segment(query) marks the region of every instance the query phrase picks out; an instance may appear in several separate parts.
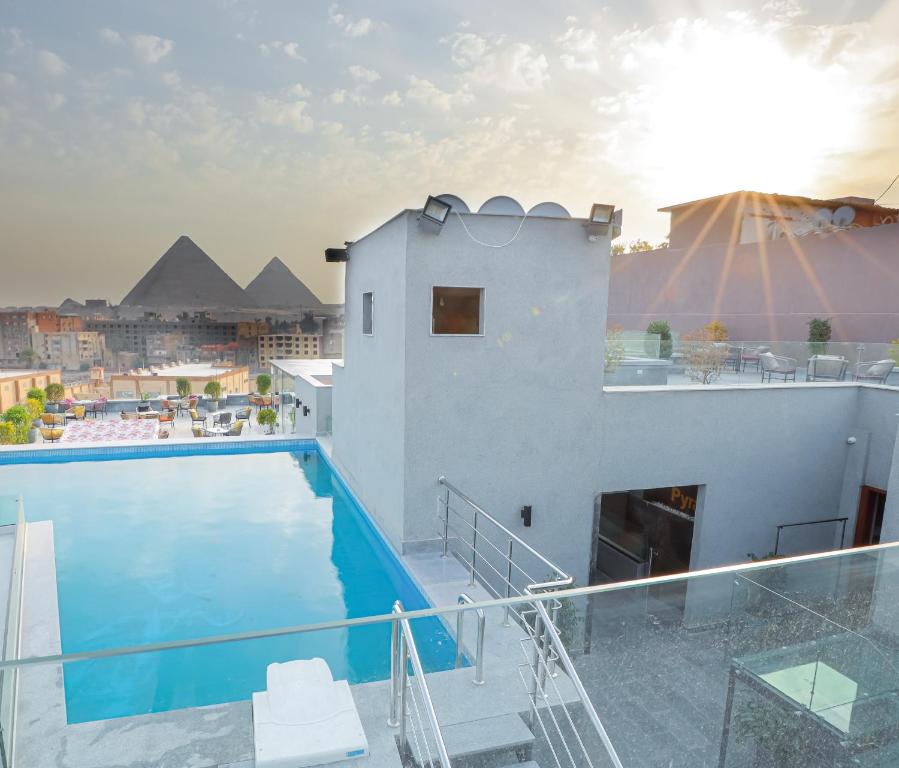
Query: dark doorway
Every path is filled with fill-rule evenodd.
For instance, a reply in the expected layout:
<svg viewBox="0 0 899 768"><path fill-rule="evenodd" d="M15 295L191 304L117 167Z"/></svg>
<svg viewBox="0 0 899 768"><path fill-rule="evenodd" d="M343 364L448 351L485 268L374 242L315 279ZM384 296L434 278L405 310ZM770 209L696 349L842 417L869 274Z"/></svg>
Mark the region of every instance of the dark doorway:
<svg viewBox="0 0 899 768"><path fill-rule="evenodd" d="M862 486L860 497L853 546L865 546L880 543L881 532L886 498L886 491L869 486Z"/></svg>
<svg viewBox="0 0 899 768"><path fill-rule="evenodd" d="M596 497L594 508L594 541L590 583L598 583L684 572L689 571L698 491L698 486L692 485L605 493Z"/></svg>

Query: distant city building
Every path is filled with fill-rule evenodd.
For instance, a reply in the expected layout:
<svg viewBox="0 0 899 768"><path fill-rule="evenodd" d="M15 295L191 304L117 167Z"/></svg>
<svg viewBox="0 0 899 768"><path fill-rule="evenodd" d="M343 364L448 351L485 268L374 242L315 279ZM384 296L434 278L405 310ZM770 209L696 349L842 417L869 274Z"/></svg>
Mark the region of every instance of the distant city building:
<svg viewBox="0 0 899 768"><path fill-rule="evenodd" d="M22 402L26 399L28 390L34 387L43 389L51 382L57 383L61 382L61 372L57 370L39 370L0 369L0 412L4 411L16 404Z"/></svg>
<svg viewBox="0 0 899 768"><path fill-rule="evenodd" d="M93 331L71 331L49 332L34 331L31 335L31 348L43 364L69 371L86 370L92 366L103 364L106 358L106 344L104 335Z"/></svg>
<svg viewBox="0 0 899 768"><path fill-rule="evenodd" d="M258 361L260 366L265 365L272 359L303 359L320 358L322 349L322 337L316 334L296 333L286 334L266 334L258 337Z"/></svg>

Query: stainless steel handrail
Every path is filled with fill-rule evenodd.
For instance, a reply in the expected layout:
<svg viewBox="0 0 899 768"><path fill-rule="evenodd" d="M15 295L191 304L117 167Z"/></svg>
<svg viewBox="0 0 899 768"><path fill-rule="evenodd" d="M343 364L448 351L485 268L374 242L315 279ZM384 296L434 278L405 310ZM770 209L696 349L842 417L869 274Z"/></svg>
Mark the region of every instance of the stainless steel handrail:
<svg viewBox="0 0 899 768"><path fill-rule="evenodd" d="M483 655L484 647L486 617L483 608L476 608L476 613L478 620L475 665L475 676L473 681L474 685L484 685ZM463 655L463 634L465 611L457 613L456 632L456 650L455 667L460 668ZM458 604L473 604L474 600L468 595L463 593L458 598Z"/></svg>
<svg viewBox="0 0 899 768"><path fill-rule="evenodd" d="M462 558L469 570L469 584L475 585L476 575L481 575L477 568L479 539L485 541L506 563L506 574L502 574L488 561L481 557L505 585L505 598L511 597L513 592L519 595L541 593L571 586L575 579L514 533L448 480L445 475L438 476L438 484L445 488L440 502L443 507L442 523L443 557L449 554L450 512L455 512L472 531L471 543L458 537L471 551L471 561ZM555 578L537 583L525 570L515 563L515 547L529 554L548 569ZM505 540L505 547L501 548L492 542L478 522L481 516L497 529ZM470 524L450 504L450 494L454 495L473 511L473 520ZM523 592L513 585L513 568L524 575L528 581ZM499 590L493 589L482 575L482 584L497 597L502 597ZM509 606L505 607L504 624L508 626L510 610Z"/></svg>
<svg viewBox="0 0 899 768"><path fill-rule="evenodd" d="M543 653L542 663L540 657L540 639L535 632L534 642L537 650L535 664L539 669L535 669L535 686L541 678L545 678L548 661L545 652L546 645L551 645L554 650L577 694L586 715L601 741L614 767L623 768L621 761L587 693L556 628L542 601L535 601L540 626L539 630L543 635L545 643Z"/></svg>
<svg viewBox="0 0 899 768"><path fill-rule="evenodd" d="M422 705L436 745L438 759L442 768L451 768L450 762L411 628L409 620L405 618L398 618L393 621L391 643L391 698L388 725L392 727L399 727L399 747L405 753L409 751L406 733L408 672L408 667L411 663L414 678L419 687L422 699ZM393 614L403 614L404 610L401 601L396 601L393 608ZM429 749L426 734L422 734L425 739L425 748ZM419 764L423 756L419 755Z"/></svg>

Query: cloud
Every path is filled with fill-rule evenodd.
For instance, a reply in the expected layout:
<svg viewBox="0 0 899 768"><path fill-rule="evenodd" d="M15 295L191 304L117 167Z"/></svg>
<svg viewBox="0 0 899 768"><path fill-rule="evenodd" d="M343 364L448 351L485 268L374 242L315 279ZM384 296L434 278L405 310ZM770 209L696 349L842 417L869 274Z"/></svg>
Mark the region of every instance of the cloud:
<svg viewBox="0 0 899 768"><path fill-rule="evenodd" d="M335 136L343 132L344 128L343 123L332 121L321 121L318 126L318 129L321 134L327 136Z"/></svg>
<svg viewBox="0 0 899 768"><path fill-rule="evenodd" d="M600 71L599 52L599 38L595 31L571 25L556 41L564 51L559 57L564 69L571 71L583 71L594 75ZM570 17L573 23L577 20Z"/></svg>
<svg viewBox="0 0 899 768"><path fill-rule="evenodd" d="M258 115L260 122L280 127L288 127L299 133L310 133L314 128L314 120L304 113L308 105L304 100L284 101L265 96L260 96L257 101Z"/></svg>
<svg viewBox="0 0 899 768"><path fill-rule="evenodd" d="M291 94L297 97L302 98L309 97L312 93L303 84L298 82L292 86L288 89Z"/></svg>
<svg viewBox="0 0 899 768"><path fill-rule="evenodd" d="M332 4L329 8L328 14L331 22L340 28L346 37L356 38L365 36L375 29L377 25L372 19L366 17L355 20L345 14L341 13L337 4Z"/></svg>
<svg viewBox="0 0 899 768"><path fill-rule="evenodd" d="M144 63L151 64L155 64L170 54L174 47L174 41L154 35L148 35L142 34L131 37L131 44L135 53Z"/></svg>
<svg viewBox="0 0 899 768"><path fill-rule="evenodd" d="M348 70L354 79L363 83L373 83L381 79L381 75L376 71L367 68L360 65L350 65Z"/></svg>
<svg viewBox="0 0 899 768"><path fill-rule="evenodd" d="M55 111L64 105L67 100L63 94L59 93L47 93L44 99L47 106L50 111Z"/></svg>
<svg viewBox="0 0 899 768"><path fill-rule="evenodd" d="M347 91L344 89L337 89L330 94L328 98L331 103L337 105L345 103L347 96Z"/></svg>
<svg viewBox="0 0 899 768"><path fill-rule="evenodd" d="M465 71L470 82L477 85L493 87L510 92L526 92L542 89L550 79L548 62L544 54L540 53L527 43L507 41L505 37L486 38L471 32L459 32L443 38L442 42L449 43L451 56L454 63Z"/></svg>
<svg viewBox="0 0 899 768"><path fill-rule="evenodd" d="M46 73L52 76L60 76L68 72L69 66L60 56L53 52L48 50L40 50L37 55L41 66Z"/></svg>
<svg viewBox="0 0 899 768"><path fill-rule="evenodd" d="M110 28L101 28L98 32L100 38L105 42L115 45L124 45L124 39L120 33Z"/></svg>
<svg viewBox="0 0 899 768"><path fill-rule="evenodd" d="M398 91L394 90L384 96L382 100L382 104L389 106L398 106L402 105L403 101L402 97Z"/></svg>
<svg viewBox="0 0 899 768"><path fill-rule="evenodd" d="M258 47L262 55L266 56L270 55L273 50L282 52L285 56L299 62L306 63L307 59L300 53L300 45L296 42L272 41L272 42L260 44Z"/></svg>
<svg viewBox="0 0 899 768"><path fill-rule="evenodd" d="M179 90L182 86L182 79L180 75L177 71L171 70L173 71L168 71L162 74L161 79L164 84L171 90Z"/></svg>
<svg viewBox="0 0 899 768"><path fill-rule="evenodd" d="M471 103L474 98L466 85L454 93L444 91L428 80L413 75L409 77L410 86L407 90L405 96L407 100L445 112L450 111L456 107Z"/></svg>
<svg viewBox="0 0 899 768"><path fill-rule="evenodd" d="M5 72L0 72L0 87L8 88L12 88L16 86L18 81L15 75L11 73Z"/></svg>

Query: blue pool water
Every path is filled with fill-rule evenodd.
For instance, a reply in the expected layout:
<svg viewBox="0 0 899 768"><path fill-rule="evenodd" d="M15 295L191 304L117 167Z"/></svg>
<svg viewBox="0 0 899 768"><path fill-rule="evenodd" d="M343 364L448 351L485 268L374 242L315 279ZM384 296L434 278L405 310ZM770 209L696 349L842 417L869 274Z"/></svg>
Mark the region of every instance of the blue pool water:
<svg viewBox="0 0 899 768"><path fill-rule="evenodd" d="M317 450L164 458L0 467L2 493L23 493L28 521L53 519L62 646L67 653L185 639L388 613L399 598L407 609L426 608L428 603ZM389 626L368 626L81 662L64 665L68 722L79 722L245 699L264 687L267 663L320 656L327 660L335 677L355 683L389 678ZM416 635L425 666L431 670L451 668L456 648L437 619L416 621Z"/></svg>

